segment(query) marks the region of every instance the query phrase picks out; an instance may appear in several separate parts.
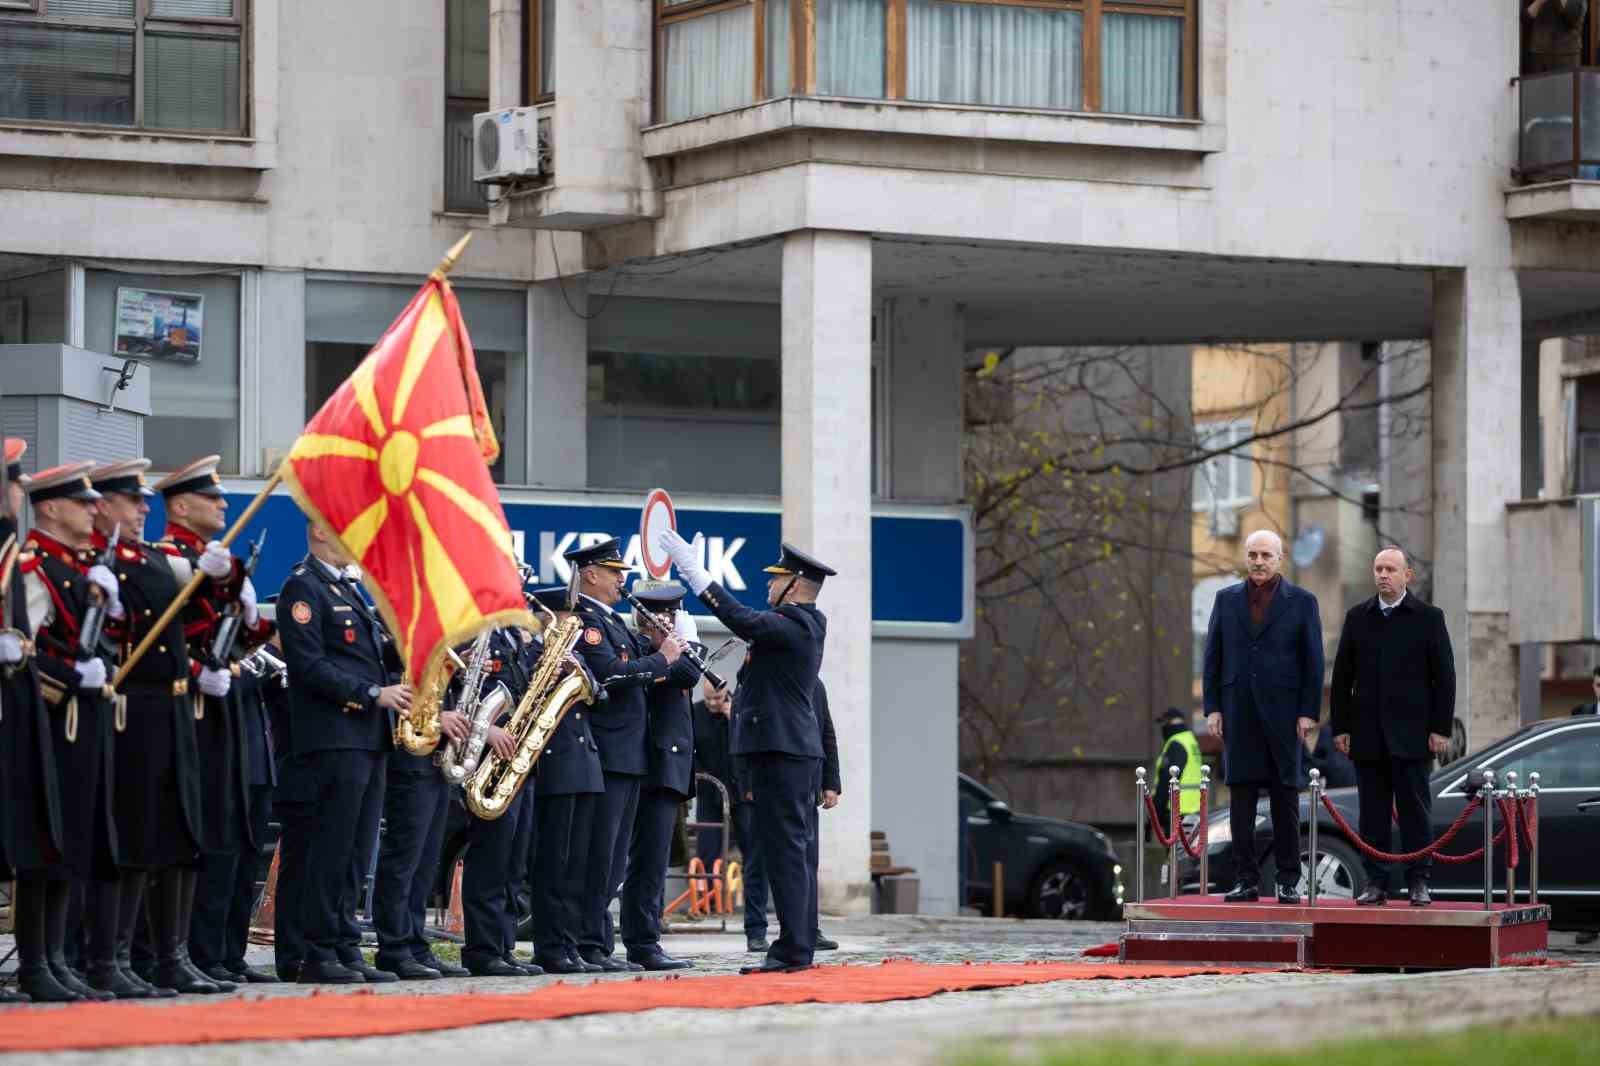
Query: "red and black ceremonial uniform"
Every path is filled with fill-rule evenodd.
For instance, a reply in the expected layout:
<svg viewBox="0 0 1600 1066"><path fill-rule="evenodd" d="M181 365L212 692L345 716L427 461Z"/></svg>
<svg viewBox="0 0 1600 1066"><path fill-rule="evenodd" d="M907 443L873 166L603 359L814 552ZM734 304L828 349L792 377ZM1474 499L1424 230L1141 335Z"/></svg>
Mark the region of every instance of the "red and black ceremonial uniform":
<svg viewBox="0 0 1600 1066"><path fill-rule="evenodd" d="M52 749L58 777L63 824L62 855L66 869L74 878L107 881L116 877L116 821L112 802L114 745L111 703L102 692L82 689L76 668L81 622L89 608L92 585L85 575L96 559L88 549L73 549L36 528L29 534L22 564L29 625L35 635L37 667L42 696L50 711Z"/></svg>
<svg viewBox="0 0 1600 1066"><path fill-rule="evenodd" d="M52 870L59 864L64 833L48 711L42 698L36 662L27 653L32 639L25 608L26 596L21 565L27 554L13 541L8 549L3 545L14 536L15 527L8 518L0 517L0 599L10 611L11 627L22 634L25 658L22 663L0 669L0 876Z"/></svg>

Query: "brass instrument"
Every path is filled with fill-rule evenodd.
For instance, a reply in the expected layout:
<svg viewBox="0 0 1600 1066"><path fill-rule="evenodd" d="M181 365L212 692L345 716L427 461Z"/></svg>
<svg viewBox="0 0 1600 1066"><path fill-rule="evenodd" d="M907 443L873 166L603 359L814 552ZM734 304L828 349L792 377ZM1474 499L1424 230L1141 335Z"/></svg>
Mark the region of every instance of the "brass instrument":
<svg viewBox="0 0 1600 1066"><path fill-rule="evenodd" d="M487 695L479 695L492 631L487 630L476 638L471 648L456 709L471 721L472 729L467 740L458 744L454 741L448 742L443 750L435 753L434 761L449 784L460 784L478 765L487 741L488 728L510 699L509 691L500 683ZM434 728L438 729L438 717L434 715Z"/></svg>
<svg viewBox="0 0 1600 1066"><path fill-rule="evenodd" d="M438 676L427 688L416 695L408 711L397 713L393 737L395 745L413 755L424 756L434 752L441 741L440 713L446 691L453 674L448 670L441 670ZM447 650L447 655L458 672L466 670L466 666L452 648Z"/></svg>
<svg viewBox="0 0 1600 1066"><path fill-rule="evenodd" d="M508 762L491 753L465 783L465 801L470 811L481 820L492 820L501 816L525 784L535 764L564 716L578 702L593 704L598 686L572 653L583 628L583 621L574 615L557 622L551 612L541 607L550 618L544 631L544 648L528 687L505 728L515 742L515 755Z"/></svg>

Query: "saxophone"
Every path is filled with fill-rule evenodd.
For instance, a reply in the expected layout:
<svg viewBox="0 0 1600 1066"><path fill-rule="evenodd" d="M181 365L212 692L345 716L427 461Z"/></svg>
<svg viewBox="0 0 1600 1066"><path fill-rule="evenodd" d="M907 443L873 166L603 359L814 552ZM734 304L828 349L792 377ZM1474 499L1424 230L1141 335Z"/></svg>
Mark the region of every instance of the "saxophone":
<svg viewBox="0 0 1600 1066"><path fill-rule="evenodd" d="M447 669L441 671L428 687L417 694L408 711L399 713L396 720L393 737L395 745L413 755L424 756L433 753L440 743L441 733L439 716L446 691L453 674ZM457 672L466 671L466 666L453 649L447 649L447 655Z"/></svg>
<svg viewBox="0 0 1600 1066"><path fill-rule="evenodd" d="M478 765L487 742L488 728L510 700L510 694L503 684L498 684L486 695L479 696L492 630L486 630L475 641L471 648L458 701L458 710L470 719L473 728L467 740L459 744L452 741L434 755L435 763L449 784L460 784ZM438 730L438 717L433 717L434 729Z"/></svg>
<svg viewBox="0 0 1600 1066"><path fill-rule="evenodd" d="M523 786L564 715L578 702L593 704L597 685L572 654L584 624L576 615L553 623L545 628L544 648L528 687L506 727L517 746L513 758L507 762L491 754L465 782L465 801L472 814L485 821L500 817Z"/></svg>

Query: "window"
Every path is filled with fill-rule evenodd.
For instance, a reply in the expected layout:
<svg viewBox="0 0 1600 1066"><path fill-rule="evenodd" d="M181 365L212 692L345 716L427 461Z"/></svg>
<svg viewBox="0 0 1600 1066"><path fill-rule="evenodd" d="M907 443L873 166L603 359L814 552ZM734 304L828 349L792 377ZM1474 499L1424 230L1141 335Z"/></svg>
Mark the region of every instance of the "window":
<svg viewBox="0 0 1600 1066"><path fill-rule="evenodd" d="M489 0L448 0L446 7L445 134L445 182L444 209L452 212L485 213L487 205L483 187L473 180L473 116L489 110Z"/></svg>
<svg viewBox="0 0 1600 1066"><path fill-rule="evenodd" d="M0 120L240 135L245 132L244 82L247 65L243 58L245 0L8 0L0 5Z"/></svg>
<svg viewBox="0 0 1600 1066"><path fill-rule="evenodd" d="M730 109L788 93L1174 117L1196 114L1197 0L830 0L657 0L657 117L669 122Z"/></svg>
<svg viewBox="0 0 1600 1066"><path fill-rule="evenodd" d="M1520 781L1525 787L1531 772L1539 772L1541 789L1570 788L1588 790L1600 788L1600 729L1569 729L1545 741L1520 748L1507 759L1496 760L1493 765L1499 784L1503 785L1507 771L1516 771Z"/></svg>
<svg viewBox="0 0 1600 1066"><path fill-rule="evenodd" d="M556 67L555 34L556 0L523 0L523 21L527 31L523 56L525 83L525 100L529 102L543 102L553 98L555 90L555 71Z"/></svg>
<svg viewBox="0 0 1600 1066"><path fill-rule="evenodd" d="M1234 451L1213 456L1194 467L1193 492L1193 509L1197 511L1217 511L1244 507L1254 499L1253 484L1253 464L1247 445ZM1197 449L1207 452L1233 447L1253 434L1254 426L1250 418L1227 421L1197 423L1195 429Z"/></svg>

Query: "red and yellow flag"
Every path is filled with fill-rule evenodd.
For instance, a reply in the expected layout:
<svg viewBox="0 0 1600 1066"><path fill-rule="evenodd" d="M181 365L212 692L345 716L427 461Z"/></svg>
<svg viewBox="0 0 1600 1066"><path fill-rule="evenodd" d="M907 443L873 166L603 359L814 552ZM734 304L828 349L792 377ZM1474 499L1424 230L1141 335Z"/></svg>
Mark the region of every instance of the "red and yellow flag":
<svg viewBox="0 0 1600 1066"><path fill-rule="evenodd" d="M512 538L488 468L499 452L476 369L472 346L453 290L440 272L435 272L362 362L308 424L282 465L281 474L301 508L326 531L331 531L364 571L363 580L402 649L407 677L419 689L444 667L446 652L487 629L514 623L538 630L528 610L512 553Z"/></svg>

